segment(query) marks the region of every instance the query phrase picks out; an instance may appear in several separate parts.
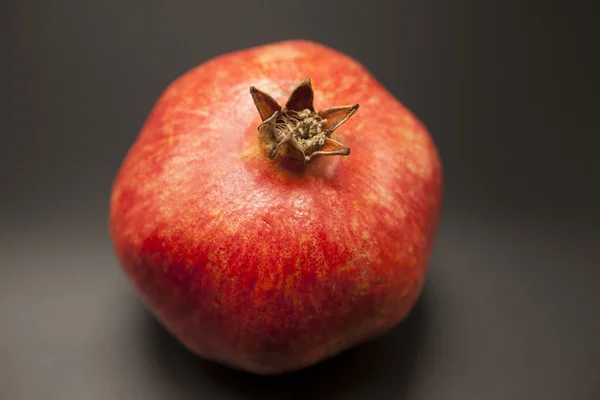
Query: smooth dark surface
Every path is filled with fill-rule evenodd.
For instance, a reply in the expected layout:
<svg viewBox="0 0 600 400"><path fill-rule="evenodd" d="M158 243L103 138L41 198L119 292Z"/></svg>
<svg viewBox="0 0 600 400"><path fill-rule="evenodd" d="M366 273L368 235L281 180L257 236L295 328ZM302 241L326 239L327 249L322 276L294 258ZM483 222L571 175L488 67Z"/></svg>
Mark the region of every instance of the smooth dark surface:
<svg viewBox="0 0 600 400"><path fill-rule="evenodd" d="M598 161L598 66L592 14L582 9L555 9L546 2L488 1L346 2L248 2L70 1L4 1L0 7L1 85L0 131L2 143L0 166L0 399L127 399L270 398L527 399L600 399L600 249L600 165ZM302 372L278 378L259 378L220 367L192 356L154 321L139 302L114 259L106 227L111 182L153 104L169 82L188 69L220 53L291 38L310 38L355 56L430 128L445 166L445 204L426 289L411 318L390 334Z"/></svg>

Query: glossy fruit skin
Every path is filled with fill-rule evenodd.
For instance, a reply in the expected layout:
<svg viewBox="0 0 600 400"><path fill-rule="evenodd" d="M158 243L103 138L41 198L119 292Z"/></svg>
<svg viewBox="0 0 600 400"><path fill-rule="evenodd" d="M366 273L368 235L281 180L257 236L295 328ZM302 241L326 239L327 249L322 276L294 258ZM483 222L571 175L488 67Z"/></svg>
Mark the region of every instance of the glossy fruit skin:
<svg viewBox="0 0 600 400"><path fill-rule="evenodd" d="M320 44L304 41L286 41L229 53L213 59L183 74L166 89L155 105L115 179L110 207L110 228L117 258L146 305L173 335L191 351L204 358L257 374L276 374L301 369L382 334L401 322L411 310L421 292L440 212L442 177L440 160L434 144L424 125L375 80L365 68L348 56ZM257 138L257 126L261 121L247 89L254 84L283 103L297 83L308 76L313 80L316 108L360 103L358 112L334 133L352 150L348 157L317 157L303 174L291 173L267 157Z"/></svg>

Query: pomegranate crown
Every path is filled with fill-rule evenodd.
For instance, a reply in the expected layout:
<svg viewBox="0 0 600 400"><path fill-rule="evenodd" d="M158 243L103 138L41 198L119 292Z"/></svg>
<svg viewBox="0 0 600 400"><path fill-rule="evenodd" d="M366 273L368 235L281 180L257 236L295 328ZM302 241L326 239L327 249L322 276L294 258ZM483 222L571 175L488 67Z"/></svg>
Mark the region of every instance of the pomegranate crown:
<svg viewBox="0 0 600 400"><path fill-rule="evenodd" d="M350 148L331 138L332 133L352 116L358 110L359 105L331 107L316 112L313 105L314 93L310 78L306 78L291 93L284 107L281 107L273 97L253 86L249 90L262 121L258 128L260 136L267 149L269 158L282 157L288 157L302 160L305 165L316 156L325 155L339 155L346 156L350 154Z"/></svg>

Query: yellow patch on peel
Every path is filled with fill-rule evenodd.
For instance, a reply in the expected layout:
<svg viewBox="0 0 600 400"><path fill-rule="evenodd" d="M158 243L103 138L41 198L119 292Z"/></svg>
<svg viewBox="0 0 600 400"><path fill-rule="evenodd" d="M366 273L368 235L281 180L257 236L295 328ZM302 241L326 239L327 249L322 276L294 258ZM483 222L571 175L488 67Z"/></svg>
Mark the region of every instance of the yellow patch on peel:
<svg viewBox="0 0 600 400"><path fill-rule="evenodd" d="M376 202L378 200L378 196L374 193L372 192L367 193L369 194L364 195L364 198L369 201L372 202Z"/></svg>
<svg viewBox="0 0 600 400"><path fill-rule="evenodd" d="M376 105L380 103L380 101L379 97L372 96L374 97L370 97L366 102L367 105Z"/></svg>
<svg viewBox="0 0 600 400"><path fill-rule="evenodd" d="M256 158L260 157L262 160L265 151L258 140L252 140L246 145L240 154L240 159L249 159Z"/></svg>
<svg viewBox="0 0 600 400"><path fill-rule="evenodd" d="M216 71L216 76L219 78L224 79L228 77L229 75L229 73L225 70L220 69Z"/></svg>
<svg viewBox="0 0 600 400"><path fill-rule="evenodd" d="M290 61L295 59L302 55L299 51L290 46L272 46L264 49L255 59L258 63L264 64L268 64L273 62L282 61Z"/></svg>
<svg viewBox="0 0 600 400"><path fill-rule="evenodd" d="M405 219L406 217L406 212L404 209L404 208L397 206L398 207L394 208L394 216L400 219Z"/></svg>
<svg viewBox="0 0 600 400"><path fill-rule="evenodd" d="M412 115L407 113L403 118L403 121L406 123L411 124L415 123L415 119Z"/></svg>

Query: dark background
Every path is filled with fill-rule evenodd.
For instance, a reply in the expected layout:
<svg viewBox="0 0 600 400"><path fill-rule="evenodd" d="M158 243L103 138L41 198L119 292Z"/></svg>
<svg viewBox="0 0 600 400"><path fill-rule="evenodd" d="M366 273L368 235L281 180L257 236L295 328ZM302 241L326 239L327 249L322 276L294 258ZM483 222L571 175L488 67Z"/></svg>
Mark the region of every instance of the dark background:
<svg viewBox="0 0 600 400"><path fill-rule="evenodd" d="M0 399L88 399L313 398L484 399L600 399L600 251L600 168L596 156L600 142L598 124L598 33L591 9L578 8L574 1L554 7L547 1L339 1L265 2L253 1L39 1L2 1L0 8L1 81L0 135ZM428 126L440 150L445 169L445 204L426 288L414 312L404 324L386 336L302 372L278 378L257 378L193 358L146 313L115 262L107 230L108 202L112 180L155 100L171 81L186 70L220 53L291 38L308 38L336 48L358 59Z"/></svg>

